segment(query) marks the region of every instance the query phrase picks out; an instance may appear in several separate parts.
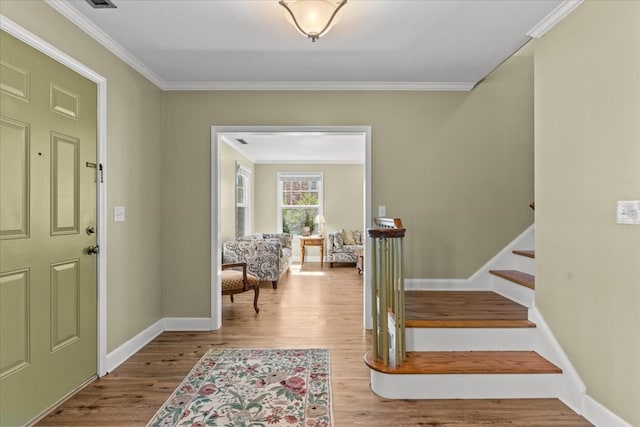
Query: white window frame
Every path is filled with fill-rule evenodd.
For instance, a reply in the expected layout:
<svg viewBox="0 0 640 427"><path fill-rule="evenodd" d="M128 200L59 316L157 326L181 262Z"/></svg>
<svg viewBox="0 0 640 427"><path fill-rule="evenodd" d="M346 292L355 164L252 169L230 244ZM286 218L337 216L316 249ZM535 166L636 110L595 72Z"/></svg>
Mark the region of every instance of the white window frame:
<svg viewBox="0 0 640 427"><path fill-rule="evenodd" d="M319 177L318 199L318 214L323 214L323 202L324 198L323 195L324 179L323 172L319 171L301 171L293 172L287 171L285 172L278 172L277 177L277 232L282 234L283 230L282 224L283 218L282 212L283 208L282 202L283 200L283 177L292 177L317 176ZM296 235L291 237L301 237Z"/></svg>
<svg viewBox="0 0 640 427"><path fill-rule="evenodd" d="M235 207L235 221L238 222L237 208L241 207L245 209L244 224L244 235L247 235L251 233L251 220L250 222L251 214L251 171L238 163L236 163L236 169L235 184L234 188L236 204ZM238 178L241 178L244 183L243 200L238 200ZM237 233L237 226L236 224L236 235ZM243 236L235 236L239 238Z"/></svg>

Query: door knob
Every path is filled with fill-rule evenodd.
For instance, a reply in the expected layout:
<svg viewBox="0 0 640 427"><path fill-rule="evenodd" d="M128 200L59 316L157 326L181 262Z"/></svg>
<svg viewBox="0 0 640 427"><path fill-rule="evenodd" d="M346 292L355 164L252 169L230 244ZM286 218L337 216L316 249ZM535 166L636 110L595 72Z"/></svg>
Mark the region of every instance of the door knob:
<svg viewBox="0 0 640 427"><path fill-rule="evenodd" d="M88 254L98 254L100 249L98 245L94 246L88 246L87 251Z"/></svg>

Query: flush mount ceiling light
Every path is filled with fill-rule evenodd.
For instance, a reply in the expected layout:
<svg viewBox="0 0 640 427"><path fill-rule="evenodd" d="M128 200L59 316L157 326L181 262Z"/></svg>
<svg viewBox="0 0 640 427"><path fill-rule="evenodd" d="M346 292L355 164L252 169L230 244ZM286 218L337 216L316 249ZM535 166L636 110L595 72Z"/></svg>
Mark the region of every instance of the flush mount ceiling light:
<svg viewBox="0 0 640 427"><path fill-rule="evenodd" d="M347 0L280 0L279 4L283 6L288 13L286 13L287 18L296 28L301 33L310 39L314 42L327 33L330 29L337 21L339 11L347 2Z"/></svg>

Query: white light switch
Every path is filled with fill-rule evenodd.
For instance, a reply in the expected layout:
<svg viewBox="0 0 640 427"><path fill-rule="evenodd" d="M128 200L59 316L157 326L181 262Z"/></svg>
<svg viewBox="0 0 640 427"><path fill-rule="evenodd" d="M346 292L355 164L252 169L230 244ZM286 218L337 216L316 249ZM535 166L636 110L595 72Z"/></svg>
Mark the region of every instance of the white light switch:
<svg viewBox="0 0 640 427"><path fill-rule="evenodd" d="M640 201L617 201L617 224L625 224L640 225Z"/></svg>
<svg viewBox="0 0 640 427"><path fill-rule="evenodd" d="M125 222L125 207L123 206L115 206L114 209L114 222Z"/></svg>
<svg viewBox="0 0 640 427"><path fill-rule="evenodd" d="M381 217L385 217L386 215L386 206L381 205L379 206L378 207L378 216Z"/></svg>

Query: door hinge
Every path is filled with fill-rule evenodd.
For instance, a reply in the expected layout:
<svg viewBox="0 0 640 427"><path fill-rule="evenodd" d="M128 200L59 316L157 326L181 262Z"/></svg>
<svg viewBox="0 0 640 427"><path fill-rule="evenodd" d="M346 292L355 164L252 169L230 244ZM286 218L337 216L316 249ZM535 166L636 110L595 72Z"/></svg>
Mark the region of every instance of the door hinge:
<svg viewBox="0 0 640 427"><path fill-rule="evenodd" d="M99 175L100 183L104 183L104 169L103 164L100 163L99 166Z"/></svg>

